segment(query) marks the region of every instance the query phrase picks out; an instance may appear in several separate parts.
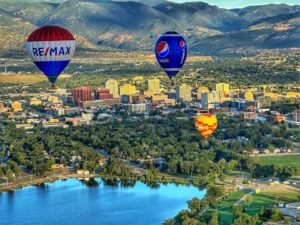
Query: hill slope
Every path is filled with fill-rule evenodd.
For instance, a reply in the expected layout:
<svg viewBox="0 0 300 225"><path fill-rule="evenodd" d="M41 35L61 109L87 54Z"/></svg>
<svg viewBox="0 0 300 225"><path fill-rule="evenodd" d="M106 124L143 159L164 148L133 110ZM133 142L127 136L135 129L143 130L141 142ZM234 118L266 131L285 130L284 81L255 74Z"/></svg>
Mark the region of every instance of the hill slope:
<svg viewBox="0 0 300 225"><path fill-rule="evenodd" d="M36 0L32 0L24 2L17 0L0 0L1 17L0 24L1 31L0 49L14 49L23 45L25 38L34 27L52 24L63 26L71 30L77 38L80 48L85 49L103 50L112 48L130 50L152 50L157 37L162 33L171 30L175 30L183 34L187 39L190 52L201 53L208 53L228 50L238 48L277 48L300 47L299 29L300 19L300 6L278 5L253 6L242 9L223 9L201 2L185 3L181 4L159 0L147 0L148 5L142 4L140 0L135 1L115 0L83 0L59 1L60 4ZM161 3L156 6L149 6L157 3Z"/></svg>

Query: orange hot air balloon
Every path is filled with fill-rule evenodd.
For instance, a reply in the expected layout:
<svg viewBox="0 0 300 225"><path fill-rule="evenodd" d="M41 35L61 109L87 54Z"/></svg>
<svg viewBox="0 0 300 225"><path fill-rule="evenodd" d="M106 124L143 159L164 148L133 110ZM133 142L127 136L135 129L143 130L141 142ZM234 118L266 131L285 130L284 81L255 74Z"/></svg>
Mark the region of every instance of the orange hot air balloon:
<svg viewBox="0 0 300 225"><path fill-rule="evenodd" d="M196 117L195 121L195 125L199 133L206 139L210 137L217 127L217 119L215 115L212 115L208 113L204 114L202 114Z"/></svg>

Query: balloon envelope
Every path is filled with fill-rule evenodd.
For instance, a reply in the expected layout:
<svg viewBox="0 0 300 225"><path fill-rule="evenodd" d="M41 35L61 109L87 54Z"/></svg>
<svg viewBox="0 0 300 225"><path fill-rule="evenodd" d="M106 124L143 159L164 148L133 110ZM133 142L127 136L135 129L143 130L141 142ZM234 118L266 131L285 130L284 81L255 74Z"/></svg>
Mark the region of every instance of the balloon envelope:
<svg viewBox="0 0 300 225"><path fill-rule="evenodd" d="M48 77L49 81L53 84L68 64L74 54L76 45L74 36L67 30L63 28L56 26L44 26L32 32L28 38L26 45L27 51L33 61L40 70Z"/></svg>
<svg viewBox="0 0 300 225"><path fill-rule="evenodd" d="M195 121L195 125L199 133L206 139L210 137L217 127L217 119L215 115L212 115L208 113L204 114L202 114L196 117Z"/></svg>
<svg viewBox="0 0 300 225"><path fill-rule="evenodd" d="M158 39L155 48L155 52L156 58L161 67L162 67L170 78L171 78L177 74L180 69L184 64L186 60L187 54L187 45L185 40L182 35L178 34L177 32L171 31L161 35Z"/></svg>

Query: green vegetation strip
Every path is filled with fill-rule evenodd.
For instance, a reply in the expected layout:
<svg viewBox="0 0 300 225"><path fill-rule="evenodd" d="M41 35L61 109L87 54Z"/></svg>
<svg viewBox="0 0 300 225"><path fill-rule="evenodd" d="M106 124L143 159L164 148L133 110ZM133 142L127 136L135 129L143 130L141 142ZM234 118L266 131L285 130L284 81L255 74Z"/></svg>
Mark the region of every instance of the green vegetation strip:
<svg viewBox="0 0 300 225"><path fill-rule="evenodd" d="M265 165L269 164L269 165L271 164L283 166L292 166L300 169L300 155L293 155L291 156L279 156L261 157L259 159L261 164Z"/></svg>

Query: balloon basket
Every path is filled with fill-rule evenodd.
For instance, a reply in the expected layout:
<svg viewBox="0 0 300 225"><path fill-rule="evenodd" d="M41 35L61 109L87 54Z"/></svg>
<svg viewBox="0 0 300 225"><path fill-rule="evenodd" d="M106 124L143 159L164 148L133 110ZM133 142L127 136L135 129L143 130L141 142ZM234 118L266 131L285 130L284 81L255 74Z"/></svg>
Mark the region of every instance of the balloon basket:
<svg viewBox="0 0 300 225"><path fill-rule="evenodd" d="M54 93L57 89L57 87L53 84L52 84L49 90L50 93Z"/></svg>

